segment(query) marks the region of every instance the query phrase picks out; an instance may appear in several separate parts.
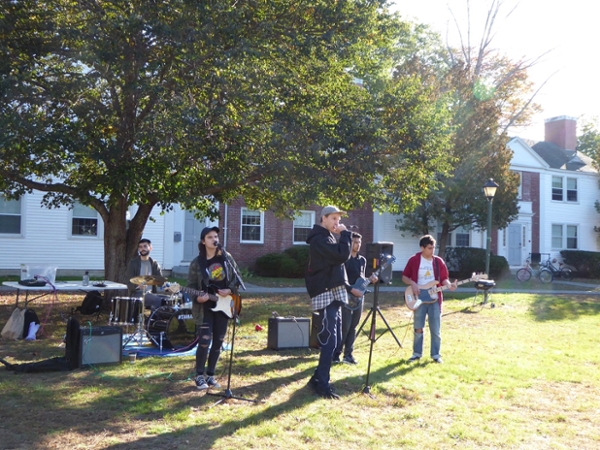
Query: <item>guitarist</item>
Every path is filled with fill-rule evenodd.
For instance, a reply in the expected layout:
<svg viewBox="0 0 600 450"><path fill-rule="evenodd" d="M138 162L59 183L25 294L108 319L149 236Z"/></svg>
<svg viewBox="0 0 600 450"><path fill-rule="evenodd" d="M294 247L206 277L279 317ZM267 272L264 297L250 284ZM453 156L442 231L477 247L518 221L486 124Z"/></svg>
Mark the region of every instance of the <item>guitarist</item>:
<svg viewBox="0 0 600 450"><path fill-rule="evenodd" d="M197 296L193 301L192 312L198 331L198 345L196 353L196 372L195 385L200 390L205 390L209 388L220 388L219 384L214 378L216 367L221 351L222 345L226 335L229 317L223 311L211 311L217 303L209 298L209 294L227 296L238 292L238 282L234 270L239 272L233 257L222 248L219 242L219 227L206 227L201 232L199 246L199 254L190 264L188 275L187 288L203 291L204 295Z"/></svg>
<svg viewBox="0 0 600 450"><path fill-rule="evenodd" d="M340 344L336 349L333 360L335 362L340 362L340 357L344 349L343 362L347 364L358 364L353 355L354 343L356 336L356 328L360 320L363 310L363 301L364 297L363 293L357 289L352 287L358 280L365 278L366 258L359 254L362 242L362 236L358 233L352 232L352 240L351 257L346 261L345 266L350 286L347 287L349 299L349 303L342 306L342 339ZM378 277L374 274L368 279L372 283L377 283Z"/></svg>
<svg viewBox="0 0 600 450"><path fill-rule="evenodd" d="M449 290L454 290L458 287L455 279L454 284L450 282L447 266L441 257L434 255L436 240L430 235L423 235L419 243L421 250L409 259L402 275L403 282L412 286L413 292L423 303L414 311L414 331L413 354L408 361L413 362L419 360L423 353L424 329L426 316L429 324L431 339L431 356L436 363L443 363L440 352L441 346L441 310L443 299L442 291L431 297L426 289L420 289L419 286L424 286L437 279L439 286L448 286Z"/></svg>

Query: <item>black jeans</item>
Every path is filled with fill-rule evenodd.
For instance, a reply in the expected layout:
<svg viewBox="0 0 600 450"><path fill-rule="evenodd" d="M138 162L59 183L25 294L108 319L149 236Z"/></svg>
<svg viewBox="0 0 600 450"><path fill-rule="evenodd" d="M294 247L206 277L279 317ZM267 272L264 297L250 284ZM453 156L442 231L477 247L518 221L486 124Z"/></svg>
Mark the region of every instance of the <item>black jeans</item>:
<svg viewBox="0 0 600 450"><path fill-rule="evenodd" d="M343 357L352 356L354 349L354 344L356 337L356 330L363 312L363 306L364 302L362 298L359 304L356 308L352 310L345 306L342 306L342 337L340 345L336 349L335 356L340 356L343 348Z"/></svg>
<svg viewBox="0 0 600 450"><path fill-rule="evenodd" d="M216 365L218 361L226 334L229 319L223 312L217 311L212 311L211 307L206 304L204 306L204 319L198 330L199 341L196 353L196 372L199 376L204 373L205 366L208 358L208 366L206 370L206 375L211 376L215 374ZM209 344L210 346L210 354L209 351Z"/></svg>

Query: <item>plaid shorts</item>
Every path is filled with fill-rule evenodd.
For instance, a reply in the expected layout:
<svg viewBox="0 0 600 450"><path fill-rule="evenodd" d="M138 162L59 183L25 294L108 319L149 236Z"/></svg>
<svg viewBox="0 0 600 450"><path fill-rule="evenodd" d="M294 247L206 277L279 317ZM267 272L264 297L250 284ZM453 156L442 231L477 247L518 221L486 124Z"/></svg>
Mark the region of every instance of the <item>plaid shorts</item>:
<svg viewBox="0 0 600 450"><path fill-rule="evenodd" d="M314 311L318 310L323 309L329 305L334 301L340 301L345 304L347 304L348 300L346 288L344 285L341 285L316 296L311 299L312 307Z"/></svg>

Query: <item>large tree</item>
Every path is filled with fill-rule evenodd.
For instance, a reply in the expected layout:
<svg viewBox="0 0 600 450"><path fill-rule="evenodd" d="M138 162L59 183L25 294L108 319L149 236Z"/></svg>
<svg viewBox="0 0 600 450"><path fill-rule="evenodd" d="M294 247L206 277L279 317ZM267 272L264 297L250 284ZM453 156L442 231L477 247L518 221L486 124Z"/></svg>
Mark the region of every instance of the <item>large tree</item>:
<svg viewBox="0 0 600 450"><path fill-rule="evenodd" d="M593 159L593 163L595 168L600 171L600 133L599 120L596 116L591 118L584 118L581 121L581 131L578 137L577 147L576 150L581 152ZM596 200L595 205L596 210L600 213L600 201ZM596 232L600 232L600 226L595 226L594 229ZM598 182L600 188L600 178Z"/></svg>
<svg viewBox="0 0 600 450"><path fill-rule="evenodd" d="M531 102L534 95L532 83L528 80L527 71L532 61L513 61L491 48L494 24L503 1L495 0L491 2L481 41L478 46L470 46L470 25L467 34L469 39L458 48L435 49L435 64L417 64L413 61L402 62L404 70L416 70L422 73L422 77L435 85L447 103L453 129L452 144L447 157L453 168L449 174L441 173L436 174L436 183L432 185L426 200L398 221L398 227L402 230L420 234L436 232L440 234L440 254L444 254L449 234L458 229L486 228L487 218L487 201L481 188L489 178L495 179L500 186L494 199L493 226L504 229L518 214L517 197L518 175L510 171L512 152L506 145L508 141L507 130L511 127L526 124L537 107Z"/></svg>
<svg viewBox="0 0 600 450"><path fill-rule="evenodd" d="M387 12L384 1L330 0L255 2L164 0L56 0L44 1L23 0L5 3L0 18L0 190L13 199L35 189L45 192L44 205L52 207L80 202L97 210L104 221L105 277L120 281L154 206L167 210L177 203L200 214L215 215L215 204L243 195L249 206L286 213L314 202L333 200L349 208L368 201L385 206L385 189L406 193L407 202L415 202L412 178L403 174L407 169L431 173L443 149L445 122L412 79L407 81L399 92L388 87L389 49L408 29ZM126 215L131 204L138 207L127 228ZM424 137L441 145L417 147ZM372 80L366 89L355 82L356 77ZM400 104L391 98L394 94L402 97ZM404 129L394 126L401 119Z"/></svg>

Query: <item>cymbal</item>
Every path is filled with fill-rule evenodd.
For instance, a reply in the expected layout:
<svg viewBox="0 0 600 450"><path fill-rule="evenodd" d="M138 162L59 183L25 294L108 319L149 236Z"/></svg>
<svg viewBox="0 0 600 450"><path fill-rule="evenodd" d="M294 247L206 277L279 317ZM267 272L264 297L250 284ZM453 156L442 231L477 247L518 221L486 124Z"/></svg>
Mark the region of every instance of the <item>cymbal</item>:
<svg viewBox="0 0 600 450"><path fill-rule="evenodd" d="M157 276L148 275L144 276L140 276L129 279L131 283L141 285L155 285L159 286L164 284L168 279L161 276Z"/></svg>

